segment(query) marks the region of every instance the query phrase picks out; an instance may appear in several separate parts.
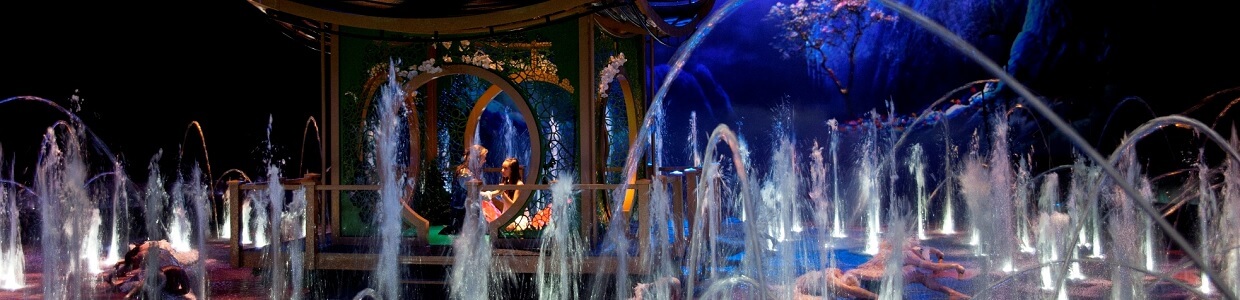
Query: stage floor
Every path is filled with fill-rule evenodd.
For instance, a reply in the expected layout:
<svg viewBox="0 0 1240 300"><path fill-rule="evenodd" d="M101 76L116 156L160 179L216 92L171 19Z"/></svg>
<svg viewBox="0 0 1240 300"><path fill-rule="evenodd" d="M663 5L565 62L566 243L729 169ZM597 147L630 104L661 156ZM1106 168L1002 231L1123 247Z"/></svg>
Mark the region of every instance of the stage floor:
<svg viewBox="0 0 1240 300"><path fill-rule="evenodd" d="M232 268L229 264L229 249L226 241L210 241L206 253L206 268L209 275L209 297L216 299L268 299L269 292L261 277L255 275L253 268ZM13 291L0 289L0 299L44 299L43 282L43 253L35 246L28 246L24 248L25 256L25 277L26 286L18 290ZM125 294L114 290L100 278L96 278L92 291L92 299L123 299Z"/></svg>
<svg viewBox="0 0 1240 300"><path fill-rule="evenodd" d="M934 235L922 244L942 249L949 261L962 263L971 273L960 280L949 276L938 278L939 283L971 296L990 289L991 298L1045 293L1038 288L1039 272L1033 271L1010 273L980 270L979 258L971 253L973 247L964 243L961 237ZM308 299L350 299L370 284L374 257L349 255L347 249L333 249L341 252L321 251L320 263L339 264L332 270L318 270L308 273L304 292ZM270 291L262 276L261 266L233 268L229 265L229 250L227 241L210 241L208 245L205 258L209 280L209 297L219 299L268 299ZM403 295L410 299L444 299L447 294L446 278L453 259L448 253L433 255L401 256L419 261L404 262L409 268L403 281ZM500 289L511 294L524 294L537 291L532 285L529 272L536 268L537 252L525 250L501 249L496 251L495 258L516 271L512 285ZM42 271L42 254L35 244L25 248L25 287L18 290L0 290L0 299L44 299ZM1104 262L1083 263L1088 279L1068 282L1068 296L1072 299L1107 299L1111 285ZM1201 284L1195 268L1187 267L1181 253L1170 250L1160 268L1168 276L1191 286ZM870 258L860 253L859 232L853 232L854 236L836 245L833 256L839 268L849 270ZM1175 299L1194 298L1193 294L1181 287L1146 276L1145 287L1150 299ZM919 284L907 284L902 291L905 299L943 299L946 295ZM100 279L93 286L91 299L122 299L124 295L111 289ZM799 253L794 267L803 270L821 266L818 253ZM1020 254L1022 262L1015 267L1019 270L1029 270L1037 263L1029 254ZM797 241L801 250L823 244L811 238ZM720 236L722 244L737 244L741 242L731 236ZM584 262L588 265L604 264L607 257ZM771 266L770 271L789 266ZM728 259L740 259L742 252ZM591 266L583 269L597 270Z"/></svg>

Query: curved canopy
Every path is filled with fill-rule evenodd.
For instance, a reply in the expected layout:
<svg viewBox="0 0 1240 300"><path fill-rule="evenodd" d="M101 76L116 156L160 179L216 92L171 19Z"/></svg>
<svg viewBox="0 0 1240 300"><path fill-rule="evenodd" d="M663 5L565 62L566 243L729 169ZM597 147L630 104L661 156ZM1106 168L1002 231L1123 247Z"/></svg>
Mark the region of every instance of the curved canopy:
<svg viewBox="0 0 1240 300"><path fill-rule="evenodd" d="M605 0L473 0L431 1L408 0L248 0L251 4L289 28L293 25L303 28L294 31L307 31L304 27L312 27L310 31L317 31L323 27L311 23L324 23L429 37L483 35L522 30L562 20L591 15L619 23L658 37L686 35L696 29L697 21L704 18L712 8L715 0L643 0L627 1ZM289 22L290 18L312 22Z"/></svg>

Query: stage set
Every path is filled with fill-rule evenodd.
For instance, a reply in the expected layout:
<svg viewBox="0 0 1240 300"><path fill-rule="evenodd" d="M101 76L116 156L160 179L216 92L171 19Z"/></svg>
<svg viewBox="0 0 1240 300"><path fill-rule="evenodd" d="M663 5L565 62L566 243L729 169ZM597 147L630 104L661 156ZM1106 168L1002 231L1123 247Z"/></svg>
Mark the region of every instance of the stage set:
<svg viewBox="0 0 1240 300"><path fill-rule="evenodd" d="M1050 88L1081 78L1044 79L1072 72L1052 68L1079 62L1030 58L1068 48L1051 41L1071 34L1044 18L1075 8L1059 0L971 1L956 13L1024 16L992 27L1011 32L987 38L981 21L939 22L953 10L922 1L717 1L713 0L357 1L250 0L278 28L319 52L322 81L319 113L308 121L299 157L265 157L266 166L237 168L192 164L174 174L126 174L74 115L48 128L33 177L24 181L5 169L1 178L0 298L522 299L1190 299L1234 299L1240 282L1240 156L1228 113L1240 93L1228 88L1193 98L1194 106L1133 121L1121 108L1143 102L1112 87L1105 95ZM1082 94L1108 97L1099 112L1078 113ZM732 45L722 36L748 36L758 45ZM724 89L747 84L746 91L776 90L772 96ZM6 101L54 104L31 96ZM766 61L773 66L747 67L750 61Z"/></svg>

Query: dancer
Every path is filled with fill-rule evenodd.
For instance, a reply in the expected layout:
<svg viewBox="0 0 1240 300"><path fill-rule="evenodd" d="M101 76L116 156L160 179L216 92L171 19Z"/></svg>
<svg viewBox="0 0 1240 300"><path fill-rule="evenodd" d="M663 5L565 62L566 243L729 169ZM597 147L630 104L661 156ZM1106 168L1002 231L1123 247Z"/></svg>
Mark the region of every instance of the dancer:
<svg viewBox="0 0 1240 300"><path fill-rule="evenodd" d="M948 294L949 299L970 299L971 297L957 291L938 282L937 278L943 276L947 272L953 272L958 279L966 279L966 270L961 264L945 262L943 251L932 247L923 247L917 239L909 237L906 241L902 250L904 255L903 268L903 275L905 283L919 283L930 289ZM892 248L890 244L885 241L880 244L880 251L866 262L846 273L866 280L881 280L887 257L891 254ZM929 255L937 256L938 262L933 261L927 257Z"/></svg>
<svg viewBox="0 0 1240 300"><path fill-rule="evenodd" d="M634 296L628 300L656 299L662 299L677 300L681 299L681 295L680 280L675 277L668 276L659 278L649 283L639 283L634 288Z"/></svg>
<svg viewBox="0 0 1240 300"><path fill-rule="evenodd" d="M517 190L497 190L493 191L483 192L483 198L491 200L482 202L482 209L488 222L493 221L513 206L520 195L521 191ZM523 185L521 178L523 173L523 168L516 158L509 157L503 161L501 169L501 180L500 185Z"/></svg>
<svg viewBox="0 0 1240 300"><path fill-rule="evenodd" d="M820 271L811 271L798 277L796 283L795 298L800 299L809 299L827 296L833 298L843 297L859 299L877 299L878 295L861 287L860 281L854 276L843 272L837 268L830 267ZM823 295L824 292L831 294Z"/></svg>
<svg viewBox="0 0 1240 300"><path fill-rule="evenodd" d="M442 235L453 235L458 233L465 217L466 205L466 198L468 197L467 184L470 181L476 179L481 180L482 171L482 167L485 163L488 149L478 144L474 144L467 149L461 163L455 169L455 177L453 190L451 194L450 211L451 219L450 223L438 232Z"/></svg>
<svg viewBox="0 0 1240 300"><path fill-rule="evenodd" d="M114 291L125 293L124 299L138 299L144 297L144 285L153 284L157 286L156 290L161 291L163 299L197 299L190 289L192 280L179 259L174 255L174 251L166 240L158 241L149 241L139 244L132 244L129 251L125 253L124 260L117 262L112 271L104 273L104 279ZM157 259L160 271L153 278L156 282L146 282L146 267L144 262L148 259ZM117 279L122 279L118 284ZM150 258L153 253L154 258Z"/></svg>

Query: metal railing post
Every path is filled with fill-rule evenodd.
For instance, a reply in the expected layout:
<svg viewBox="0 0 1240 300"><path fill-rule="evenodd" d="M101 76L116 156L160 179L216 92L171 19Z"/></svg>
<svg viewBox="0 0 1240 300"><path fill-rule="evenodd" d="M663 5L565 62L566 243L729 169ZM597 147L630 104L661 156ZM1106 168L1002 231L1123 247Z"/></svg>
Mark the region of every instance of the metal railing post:
<svg viewBox="0 0 1240 300"><path fill-rule="evenodd" d="M240 189L240 181L236 180L230 180L227 184L227 192L225 196L228 203L229 211L229 222L230 238L229 242L230 248L230 263L233 268L241 267L241 218L245 216L241 216Z"/></svg>

